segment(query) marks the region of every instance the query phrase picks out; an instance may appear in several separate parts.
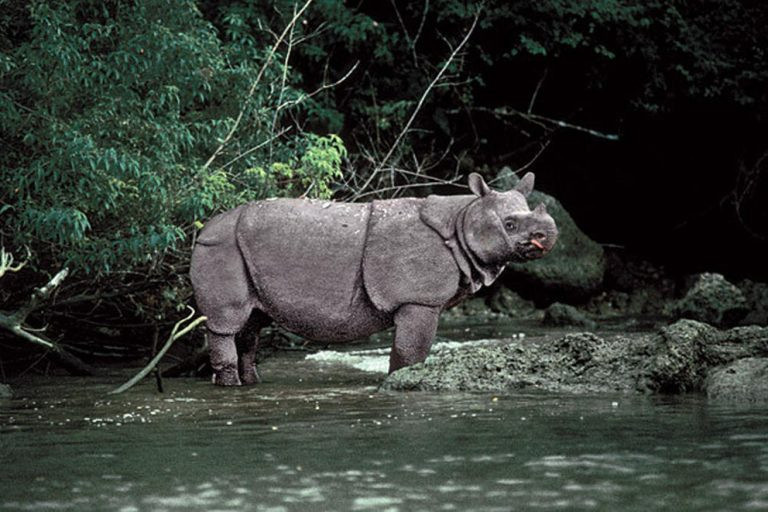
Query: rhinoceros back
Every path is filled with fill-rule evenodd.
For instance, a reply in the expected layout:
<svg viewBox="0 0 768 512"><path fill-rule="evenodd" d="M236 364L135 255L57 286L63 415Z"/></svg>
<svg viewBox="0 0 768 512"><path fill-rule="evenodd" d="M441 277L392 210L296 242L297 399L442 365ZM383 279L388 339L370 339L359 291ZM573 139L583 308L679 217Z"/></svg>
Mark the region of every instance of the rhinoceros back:
<svg viewBox="0 0 768 512"><path fill-rule="evenodd" d="M244 207L237 226L237 242L251 276L260 307L280 324L292 331L309 338L318 340L343 341L368 335L386 326L388 321L372 306L363 288L361 264L371 204L354 204L302 199L277 199L252 203Z"/></svg>

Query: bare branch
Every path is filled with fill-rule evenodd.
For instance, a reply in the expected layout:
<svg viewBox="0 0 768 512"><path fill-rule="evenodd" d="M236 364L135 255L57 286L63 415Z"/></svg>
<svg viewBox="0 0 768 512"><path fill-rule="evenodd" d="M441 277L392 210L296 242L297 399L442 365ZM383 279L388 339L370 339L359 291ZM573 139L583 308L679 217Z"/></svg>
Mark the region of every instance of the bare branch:
<svg viewBox="0 0 768 512"><path fill-rule="evenodd" d="M337 86L346 80L355 70L358 66L360 62L358 60L341 78L331 83L323 83L320 87L309 93L300 95L297 99L284 102L277 107L278 111L289 107L297 105L305 101L326 90Z"/></svg>
<svg viewBox="0 0 768 512"><path fill-rule="evenodd" d="M58 344L46 339L39 335L33 333L23 325L29 313L38 308L38 304L48 298L55 288L59 286L69 273L66 268L59 272L43 287L35 290L32 296L27 304L12 314L7 314L0 312L0 327L20 338L51 351L52 357L73 374L84 375L94 374L94 370L79 359L65 350ZM42 328L35 331L41 332Z"/></svg>
<svg viewBox="0 0 768 512"><path fill-rule="evenodd" d="M541 87L548 73L548 68L545 69L535 88L533 93L527 110L527 114L531 114L536 100Z"/></svg>
<svg viewBox="0 0 768 512"><path fill-rule="evenodd" d="M237 130L244 116L249 103L274 56L278 48L287 35L293 30L293 28L300 17L309 6L313 0L307 0L305 4L298 10L279 36L267 55L267 57L258 72L247 94L242 107L236 118L234 123L230 130L214 152L205 163L202 167L202 171L208 169L230 141Z"/></svg>
<svg viewBox="0 0 768 512"><path fill-rule="evenodd" d="M245 151L223 165L222 164L222 169L225 169L229 167L239 160L271 143L275 140L281 137L291 130L293 128L289 126L284 128L277 133L253 147Z"/></svg>
<svg viewBox="0 0 768 512"><path fill-rule="evenodd" d="M13 254L5 251L5 247L0 247L0 278L7 272L17 272L21 270L28 262L30 257L30 253L28 248L26 249L27 253L27 256L25 260L17 265L13 266L14 258Z"/></svg>
<svg viewBox="0 0 768 512"><path fill-rule="evenodd" d="M425 90L419 100L410 117L390 148L382 159L374 169L362 187L352 199L355 200L371 193L364 192L372 182L376 175L381 172L392 156L402 140L409 131L411 126L431 91L436 86L443 76L450 65L465 45L476 28L482 10L478 10L470 27L461 41L454 49L440 70Z"/></svg>
<svg viewBox="0 0 768 512"><path fill-rule="evenodd" d="M460 178L461 177L456 177L449 180L444 180L434 179L433 181L424 183L412 183L401 185L381 188L357 195L361 198L386 192L396 190L400 190L412 188L416 188L428 186L432 186L436 184L451 185L456 185Z"/></svg>
<svg viewBox="0 0 768 512"><path fill-rule="evenodd" d="M186 306L190 311L189 315L175 324L166 342L162 348L148 364L137 374L122 385L108 393L111 394L118 394L126 391L132 387L152 371L157 365L175 341L190 332L207 319L205 316L201 316L196 319L180 330L181 325L192 318L196 312L191 306Z"/></svg>
<svg viewBox="0 0 768 512"><path fill-rule="evenodd" d="M509 115L521 117L530 121L546 124L586 133L595 137L602 138L613 141L619 140L619 136L616 134L602 132L589 128L559 120L536 114L522 112L514 109L504 108L494 109L495 113L502 115Z"/></svg>

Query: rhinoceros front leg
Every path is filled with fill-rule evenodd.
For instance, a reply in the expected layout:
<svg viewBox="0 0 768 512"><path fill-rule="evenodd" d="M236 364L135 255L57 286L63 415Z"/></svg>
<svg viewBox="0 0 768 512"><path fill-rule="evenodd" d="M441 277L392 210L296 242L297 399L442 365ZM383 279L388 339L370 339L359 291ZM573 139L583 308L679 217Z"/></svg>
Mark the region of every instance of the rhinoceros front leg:
<svg viewBox="0 0 768 512"><path fill-rule="evenodd" d="M440 308L411 304L407 304L400 307L395 314L394 321L396 327L395 338L390 357L389 373L391 373L400 368L424 361L428 354L436 332Z"/></svg>
<svg viewBox="0 0 768 512"><path fill-rule="evenodd" d="M210 360L213 371L213 383L217 385L228 386L237 386L241 385L238 369L238 355L234 335L225 335L217 334L209 330L207 334L210 353Z"/></svg>

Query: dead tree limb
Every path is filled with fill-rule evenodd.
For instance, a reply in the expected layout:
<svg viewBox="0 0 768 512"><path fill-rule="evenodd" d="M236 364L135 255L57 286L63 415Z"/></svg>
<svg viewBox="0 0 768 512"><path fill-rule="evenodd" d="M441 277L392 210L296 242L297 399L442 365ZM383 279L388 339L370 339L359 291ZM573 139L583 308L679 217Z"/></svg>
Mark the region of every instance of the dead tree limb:
<svg viewBox="0 0 768 512"><path fill-rule="evenodd" d="M31 312L39 308L41 303L47 300L51 294L61 283L69 273L69 269L65 268L60 271L44 286L35 290L27 303L16 311L11 313L0 312L0 327L20 338L44 348L49 351L50 357L73 375L93 375L96 371L91 367L56 343L43 337L38 333L30 332L30 328L23 326ZM12 266L7 265L4 269L14 271Z"/></svg>
<svg viewBox="0 0 768 512"><path fill-rule="evenodd" d="M191 331L207 319L205 316L201 316L196 319L180 330L181 325L192 318L196 313L194 309L188 306L190 313L189 315L175 324L166 342L162 348L146 366L133 377L123 384L108 394L117 394L125 392L136 384L152 371L157 365L175 341Z"/></svg>

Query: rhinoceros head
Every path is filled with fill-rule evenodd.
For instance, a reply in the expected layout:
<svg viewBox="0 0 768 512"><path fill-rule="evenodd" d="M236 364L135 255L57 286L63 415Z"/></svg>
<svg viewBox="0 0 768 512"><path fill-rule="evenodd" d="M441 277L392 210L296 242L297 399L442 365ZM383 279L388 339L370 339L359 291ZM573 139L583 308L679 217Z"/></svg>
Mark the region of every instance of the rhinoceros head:
<svg viewBox="0 0 768 512"><path fill-rule="evenodd" d="M467 206L463 216L463 235L468 248L484 265L495 266L511 262L525 261L542 257L552 249L556 241L558 233L554 220L547 212L543 202L531 211L526 199L533 189L535 175L529 171L517 184L514 188L506 192L498 192L491 189L479 174L473 173L469 176L469 188L478 197Z"/></svg>

